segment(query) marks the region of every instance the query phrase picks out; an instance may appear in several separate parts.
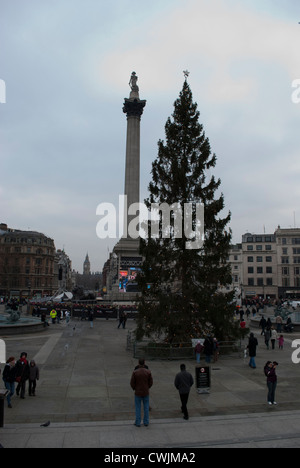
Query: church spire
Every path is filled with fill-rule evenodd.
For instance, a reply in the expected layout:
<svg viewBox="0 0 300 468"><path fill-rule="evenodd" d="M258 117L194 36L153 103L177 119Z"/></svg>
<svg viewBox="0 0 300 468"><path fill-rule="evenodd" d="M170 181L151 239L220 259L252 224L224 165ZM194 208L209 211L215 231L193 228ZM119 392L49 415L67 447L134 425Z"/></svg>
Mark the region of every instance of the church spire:
<svg viewBox="0 0 300 468"><path fill-rule="evenodd" d="M89 257L87 252L86 256L83 266L83 274L85 275L89 275L91 271L90 264L90 262Z"/></svg>

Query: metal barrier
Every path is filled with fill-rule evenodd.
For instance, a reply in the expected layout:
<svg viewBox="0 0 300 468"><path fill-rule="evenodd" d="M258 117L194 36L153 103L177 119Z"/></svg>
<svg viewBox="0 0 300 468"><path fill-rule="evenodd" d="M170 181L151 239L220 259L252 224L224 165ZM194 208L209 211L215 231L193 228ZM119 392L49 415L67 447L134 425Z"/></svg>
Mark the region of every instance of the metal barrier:
<svg viewBox="0 0 300 468"><path fill-rule="evenodd" d="M195 350L191 343L184 343L169 345L165 345L161 343L154 343L149 341L137 342L132 340L132 335L128 333L127 342L127 350L133 352L133 358L138 359L143 358L147 360L170 360L191 359L195 359ZM222 357L235 357L239 358L243 356L243 351L241 342L233 341L224 341L219 343L218 354ZM201 353L201 358L204 358L204 352Z"/></svg>

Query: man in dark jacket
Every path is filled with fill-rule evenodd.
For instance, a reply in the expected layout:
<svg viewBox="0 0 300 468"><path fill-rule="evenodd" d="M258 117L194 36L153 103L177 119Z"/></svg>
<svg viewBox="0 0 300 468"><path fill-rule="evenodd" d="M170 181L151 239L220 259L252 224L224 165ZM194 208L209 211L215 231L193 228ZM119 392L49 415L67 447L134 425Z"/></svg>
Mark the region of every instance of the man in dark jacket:
<svg viewBox="0 0 300 468"><path fill-rule="evenodd" d="M30 369L29 364L27 358L27 353L23 352L22 354L21 352L20 359L17 361L16 366L16 380L18 383L16 390L18 397L20 393L20 399L25 399L26 382L29 378L30 373Z"/></svg>
<svg viewBox="0 0 300 468"><path fill-rule="evenodd" d="M134 371L131 378L130 384L132 388L135 392L135 404L136 416L135 425L140 428L141 424L141 407L142 401L144 408L144 426L149 426L149 391L153 384L153 380L152 375L150 371L145 364L144 360L140 360L139 365Z"/></svg>
<svg viewBox="0 0 300 468"><path fill-rule="evenodd" d="M250 333L250 335L248 345L247 347L249 351L249 355L250 359L249 366L254 369L256 369L256 364L255 360L256 354L256 349L258 345L258 341L256 337L255 338L254 333Z"/></svg>
<svg viewBox="0 0 300 468"><path fill-rule="evenodd" d="M184 415L184 419L187 420L189 419L188 411L187 409L187 405L189 397L190 390L194 383L193 377L190 373L186 371L186 367L185 364L181 364L180 368L181 372L176 375L175 382L175 386L179 392L182 406L181 409Z"/></svg>

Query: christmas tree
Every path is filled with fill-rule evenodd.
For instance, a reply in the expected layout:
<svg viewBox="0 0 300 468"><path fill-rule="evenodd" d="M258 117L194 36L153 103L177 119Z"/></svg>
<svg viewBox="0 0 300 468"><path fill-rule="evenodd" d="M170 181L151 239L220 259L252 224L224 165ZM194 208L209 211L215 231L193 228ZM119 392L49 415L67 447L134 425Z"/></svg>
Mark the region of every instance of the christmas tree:
<svg viewBox="0 0 300 468"><path fill-rule="evenodd" d="M168 226L160 211L156 222L149 220L146 229L148 235L141 239L141 253L145 259L138 280L142 294L139 300L139 310L136 333L137 339L147 336L156 336L170 343L177 343L189 340L208 332L213 334L220 340L238 335L238 328L234 322L233 292L221 293L221 288L231 283L231 271L228 259L232 232L227 227L230 220L230 213L222 219L221 214L224 208L224 194L218 194L221 182L211 175L211 170L215 167L217 159L212 153L210 143L199 121L200 114L186 78L178 98L175 102L172 117L167 120L165 127L165 140L158 141L158 155L152 166L152 180L149 186L149 197L144 201L150 211L155 205L172 207ZM200 230L199 207L204 211L204 224L200 242L192 242L190 232L195 233ZM190 224L187 231L187 218Z"/></svg>

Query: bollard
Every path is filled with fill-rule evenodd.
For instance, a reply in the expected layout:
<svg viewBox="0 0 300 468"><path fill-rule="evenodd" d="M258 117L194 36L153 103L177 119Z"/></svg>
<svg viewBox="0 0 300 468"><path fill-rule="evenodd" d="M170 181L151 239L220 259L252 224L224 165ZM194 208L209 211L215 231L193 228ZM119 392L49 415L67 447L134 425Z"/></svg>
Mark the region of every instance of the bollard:
<svg viewBox="0 0 300 468"><path fill-rule="evenodd" d="M0 390L0 428L3 428L4 426L4 402L7 395L9 393L8 390Z"/></svg>

